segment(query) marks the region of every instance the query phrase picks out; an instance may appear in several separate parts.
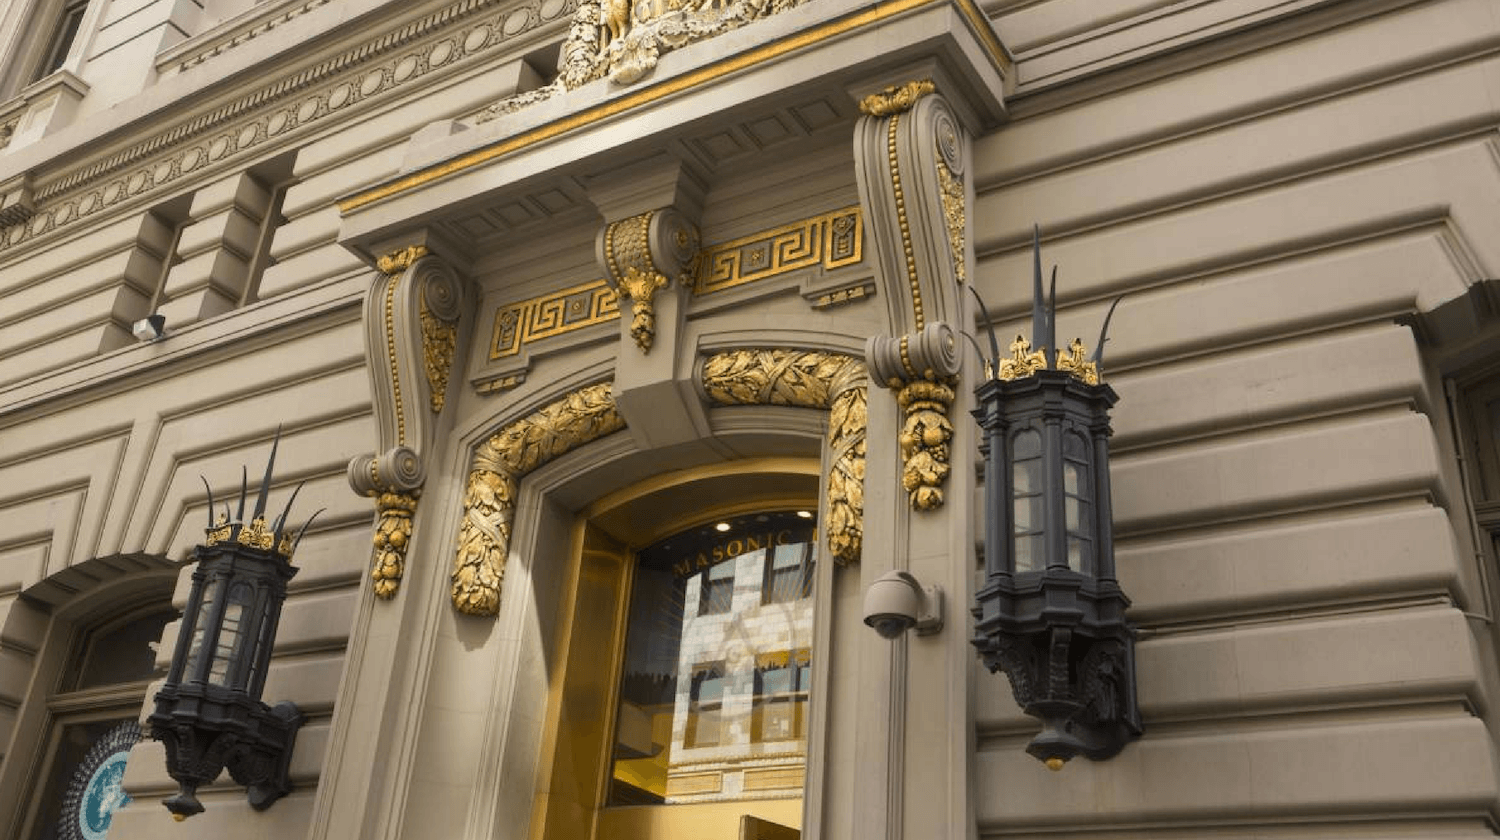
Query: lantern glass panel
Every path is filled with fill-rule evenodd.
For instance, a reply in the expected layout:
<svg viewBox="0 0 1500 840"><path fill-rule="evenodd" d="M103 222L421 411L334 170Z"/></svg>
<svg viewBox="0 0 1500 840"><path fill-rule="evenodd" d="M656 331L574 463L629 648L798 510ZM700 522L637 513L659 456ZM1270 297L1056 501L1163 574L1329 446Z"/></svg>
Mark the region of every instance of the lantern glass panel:
<svg viewBox="0 0 1500 840"><path fill-rule="evenodd" d="M243 655L246 623L250 618L249 612L253 602L253 590L249 584L241 582L231 587L226 605L209 678L210 683L227 686L231 663Z"/></svg>
<svg viewBox="0 0 1500 840"><path fill-rule="evenodd" d="M182 679L187 680L201 680L200 669L203 658L207 632L222 585L222 579L214 578L206 583L198 612L194 619L191 642L186 667Z"/></svg>
<svg viewBox="0 0 1500 840"><path fill-rule="evenodd" d="M1064 485L1066 524L1068 539L1068 564L1070 569L1080 572L1092 569L1092 547L1094 536L1092 512L1092 496L1090 479L1089 448L1083 437L1076 433L1068 433L1064 439Z"/></svg>
<svg viewBox="0 0 1500 840"><path fill-rule="evenodd" d="M1019 572L1039 571L1045 564L1042 534L1045 514L1044 509L1041 435L1034 430L1027 429L1018 433L1012 441L1013 545L1014 571Z"/></svg>

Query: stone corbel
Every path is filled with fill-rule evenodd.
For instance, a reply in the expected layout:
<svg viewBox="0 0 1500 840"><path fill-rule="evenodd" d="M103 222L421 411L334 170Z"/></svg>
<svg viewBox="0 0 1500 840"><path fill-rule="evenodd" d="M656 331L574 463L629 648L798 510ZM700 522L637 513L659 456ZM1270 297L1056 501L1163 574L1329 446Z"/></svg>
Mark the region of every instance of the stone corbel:
<svg viewBox="0 0 1500 840"><path fill-rule="evenodd" d="M967 226L969 135L931 79L923 78L884 88L860 99L863 115L857 124L855 142L856 171L867 228L867 244L875 255L895 332L920 332L930 321L947 320L958 323L966 305L960 287L967 282L970 247Z"/></svg>
<svg viewBox="0 0 1500 840"><path fill-rule="evenodd" d="M467 284L445 260L430 254L424 245L416 245L382 255L376 262L380 273L365 303L364 327L379 443L376 452L355 457L349 464L348 479L355 492L376 499L377 518L372 567L373 588L378 597L387 599L396 595L403 577L412 524L425 478L425 454L430 452L447 399L460 330L471 307L464 304L471 295Z"/></svg>
<svg viewBox="0 0 1500 840"><path fill-rule="evenodd" d="M932 511L944 503L943 487L951 471L950 443L954 430L948 415L955 397L959 360L955 333L945 322L928 323L919 333L897 337L873 336L866 344L866 362L872 380L894 392L904 418L899 441L903 461L902 482L913 510Z"/></svg>
<svg viewBox="0 0 1500 840"><path fill-rule="evenodd" d="M24 223L34 215L36 207L31 177L28 173L22 173L0 184L0 229Z"/></svg>
<svg viewBox="0 0 1500 840"><path fill-rule="evenodd" d="M681 213L671 207L650 211L606 224L598 236L597 251L600 264L622 301L630 301L631 315L628 332L642 353L649 353L657 333L655 300L658 292L669 287L676 280L675 293L682 293L701 243L697 227Z"/></svg>

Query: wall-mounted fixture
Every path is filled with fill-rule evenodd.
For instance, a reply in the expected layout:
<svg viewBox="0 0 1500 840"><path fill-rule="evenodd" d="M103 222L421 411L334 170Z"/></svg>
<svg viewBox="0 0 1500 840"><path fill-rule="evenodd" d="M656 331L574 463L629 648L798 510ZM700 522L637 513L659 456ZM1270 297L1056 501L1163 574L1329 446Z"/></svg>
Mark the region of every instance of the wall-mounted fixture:
<svg viewBox="0 0 1500 840"><path fill-rule="evenodd" d="M137 339L144 342L153 341L165 337L165 317L160 314L153 314L132 323L132 333Z"/></svg>
<svg viewBox="0 0 1500 840"><path fill-rule="evenodd" d="M244 521L247 489L243 474L237 514L231 519L228 503L215 521L212 491L208 491L209 523L205 542L194 549L197 566L166 682L155 698L155 710L148 718L153 738L165 743L169 775L180 784L180 792L163 803L178 821L205 810L194 794L199 786L212 782L226 767L237 784L246 785L249 803L261 811L291 790L288 766L302 714L290 701L268 706L261 698L287 583L298 570L289 563L306 524L295 539L284 530L296 490L281 515L268 527L264 516L279 435L278 431L250 521Z"/></svg>
<svg viewBox="0 0 1500 840"><path fill-rule="evenodd" d="M1050 301L1043 305L1039 235L1034 235L1033 349L1021 335L1010 345L1011 355L1002 359L992 332L986 381L976 390L985 480L985 581L977 593L975 646L989 669L1007 672L1017 704L1045 725L1026 750L1055 771L1076 754L1097 760L1111 757L1142 732L1135 691L1134 632L1125 615L1129 602L1115 578L1108 461L1109 411L1118 396L1098 376L1110 316L1106 316L1097 351L1088 359L1079 339L1063 351L1054 347L1055 267Z"/></svg>
<svg viewBox="0 0 1500 840"><path fill-rule="evenodd" d="M915 629L918 635L932 635L942 630L943 592L937 585L923 586L910 573L903 571L890 571L878 578L867 590L864 601L864 622L885 639L896 639L909 629Z"/></svg>

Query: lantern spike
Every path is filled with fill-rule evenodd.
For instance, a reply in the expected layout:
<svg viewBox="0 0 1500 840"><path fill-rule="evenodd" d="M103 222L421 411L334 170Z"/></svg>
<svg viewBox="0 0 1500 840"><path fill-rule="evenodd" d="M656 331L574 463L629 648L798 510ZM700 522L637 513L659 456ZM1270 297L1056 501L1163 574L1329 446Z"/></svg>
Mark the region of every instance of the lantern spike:
<svg viewBox="0 0 1500 840"><path fill-rule="evenodd" d="M246 499L248 494L248 475L246 467L242 466L242 484L237 513L235 521L243 522Z"/></svg>
<svg viewBox="0 0 1500 840"><path fill-rule="evenodd" d="M1115 298L1108 310L1102 326L1096 348L1089 360L1097 366L1102 368L1102 361L1109 325L1116 308L1123 298L1123 295Z"/></svg>
<svg viewBox="0 0 1500 840"><path fill-rule="evenodd" d="M212 491L205 477L200 474L200 479L205 487L207 495L207 508L208 528L213 528L214 524L213 519L215 502Z"/></svg>
<svg viewBox="0 0 1500 840"><path fill-rule="evenodd" d="M1044 333L1036 339L1043 352L1047 367L1056 368L1055 327L1056 305L1056 285L1057 265L1052 267L1049 295L1046 311Z"/></svg>
<svg viewBox="0 0 1500 840"><path fill-rule="evenodd" d="M1047 366L1051 367L1050 358L1047 349L1050 343L1042 340L1046 325L1042 281L1042 265L1040 257L1039 226L1034 224L1033 233L1033 295L1032 318L1032 341L1041 348L1048 359Z"/></svg>
<svg viewBox="0 0 1500 840"><path fill-rule="evenodd" d="M277 519L273 528L273 533L279 534L284 526L292 506L301 490L305 485L305 481L299 483L296 487L283 512Z"/></svg>
<svg viewBox="0 0 1500 840"><path fill-rule="evenodd" d="M986 373L987 378L990 374L991 362L986 359L978 342L975 337L966 331L959 330L960 334L966 338L974 349L979 360L982 368Z"/></svg>
<svg viewBox="0 0 1500 840"><path fill-rule="evenodd" d="M992 355L987 363L996 367L1000 358L1000 350L995 331L994 324L982 299L972 284L966 287L971 291L984 317L989 337ZM981 360L985 359L981 352Z"/></svg>
<svg viewBox="0 0 1500 840"><path fill-rule="evenodd" d="M253 515L256 518L262 517L265 512L272 476L273 469L282 427L278 425L273 441L271 452L269 456Z"/></svg>
<svg viewBox="0 0 1500 840"><path fill-rule="evenodd" d="M312 523L327 508L321 508L312 515L304 524L294 539L292 549L294 553L301 540L308 528Z"/></svg>

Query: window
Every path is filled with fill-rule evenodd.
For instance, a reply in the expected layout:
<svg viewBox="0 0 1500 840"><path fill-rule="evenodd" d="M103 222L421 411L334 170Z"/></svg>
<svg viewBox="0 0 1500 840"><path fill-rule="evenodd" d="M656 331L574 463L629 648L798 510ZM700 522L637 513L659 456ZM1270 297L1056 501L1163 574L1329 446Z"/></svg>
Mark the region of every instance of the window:
<svg viewBox="0 0 1500 840"><path fill-rule="evenodd" d="M809 697L813 603L811 595L815 522L805 511L770 511L743 515L675 534L638 553L628 610L607 806L658 804L670 806L738 802L742 791L755 791L755 799L800 797L806 742L806 705ZM734 597L737 580L744 597Z"/></svg>
<svg viewBox="0 0 1500 840"><path fill-rule="evenodd" d="M774 544L767 548L762 588L762 604L790 602L806 598L811 594L812 574L812 544L807 542ZM777 535L772 542L789 537L787 535Z"/></svg>
<svg viewBox="0 0 1500 840"><path fill-rule="evenodd" d="M88 5L88 0L69 0L63 6L55 25L42 62L34 76L33 81L40 79L53 73L64 65L75 41Z"/></svg>
<svg viewBox="0 0 1500 840"><path fill-rule="evenodd" d="M1465 404L1461 420L1469 484L1478 523L1488 536L1496 555L1500 557L1500 371L1491 370L1485 375L1469 378L1465 384Z"/></svg>
<svg viewBox="0 0 1500 840"><path fill-rule="evenodd" d="M47 739L47 750L22 836L34 840L68 840L103 837L114 810L128 802L120 787L129 751L142 735L137 719L149 680L156 676L154 647L167 623L177 615L167 604L168 594L164 592L155 604L119 614L92 627L78 641L59 686L46 700L51 724Z"/></svg>
<svg viewBox="0 0 1500 840"><path fill-rule="evenodd" d="M781 651L759 656L755 677L755 693L752 709L752 740L756 742L795 741L805 737L806 706L811 683L810 650L803 648L796 651Z"/></svg>

